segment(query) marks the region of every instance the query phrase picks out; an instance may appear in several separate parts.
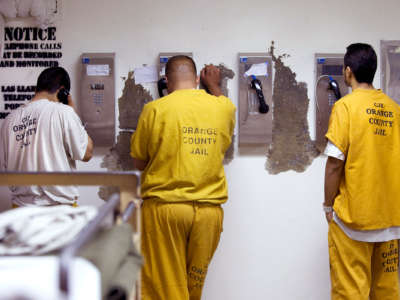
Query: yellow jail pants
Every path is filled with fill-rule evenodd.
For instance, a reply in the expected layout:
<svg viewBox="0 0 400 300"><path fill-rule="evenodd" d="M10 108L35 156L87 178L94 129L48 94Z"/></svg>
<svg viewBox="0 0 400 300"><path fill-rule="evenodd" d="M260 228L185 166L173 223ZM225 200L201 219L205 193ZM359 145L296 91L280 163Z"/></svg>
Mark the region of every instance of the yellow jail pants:
<svg viewBox="0 0 400 300"><path fill-rule="evenodd" d="M331 300L400 300L399 292L398 265L399 261L398 250L398 241L378 242L372 243L356 241L349 238L333 220L329 226L328 240L329 248L330 265L331 287Z"/></svg>
<svg viewBox="0 0 400 300"><path fill-rule="evenodd" d="M144 265L142 271L142 300L200 300L202 289L209 264L219 242L222 229L223 215L223 209L218 205L194 202L174 203L166 203L149 200L144 200L142 208L142 232L141 247L144 258Z"/></svg>

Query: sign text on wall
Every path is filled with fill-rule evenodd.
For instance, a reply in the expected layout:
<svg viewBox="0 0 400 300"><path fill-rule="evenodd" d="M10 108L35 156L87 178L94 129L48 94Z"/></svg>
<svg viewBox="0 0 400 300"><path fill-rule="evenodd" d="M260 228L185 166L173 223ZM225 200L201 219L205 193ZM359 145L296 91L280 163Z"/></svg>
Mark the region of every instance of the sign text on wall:
<svg viewBox="0 0 400 300"><path fill-rule="evenodd" d="M4 72L10 68L42 68L55 67L59 65L59 61L62 57L62 43L58 42L56 36L56 27L49 27L44 29L36 27L5 27L4 34L4 52L3 56L0 60L0 72ZM9 85L0 85L0 89L2 96L3 104L2 110L0 110L0 119L4 119L10 112L33 98L35 91L35 86L31 85Z"/></svg>

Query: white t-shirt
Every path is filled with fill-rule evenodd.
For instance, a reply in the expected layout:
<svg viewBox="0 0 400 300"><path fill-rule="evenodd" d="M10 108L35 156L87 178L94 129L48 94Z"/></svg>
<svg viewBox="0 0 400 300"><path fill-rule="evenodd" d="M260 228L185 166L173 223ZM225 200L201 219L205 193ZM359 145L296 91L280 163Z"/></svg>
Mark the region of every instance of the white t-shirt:
<svg viewBox="0 0 400 300"><path fill-rule="evenodd" d="M88 144L88 135L84 128L80 119L71 106L45 99L41 99L29 103L20 107L9 114L3 123L0 132L1 141L0 148L0 170L27 172L70 172L75 170L75 160L83 160ZM70 204L77 200L78 196L77 186L11 186L13 203L20 206L35 205Z"/></svg>
<svg viewBox="0 0 400 300"><path fill-rule="evenodd" d="M398 239L400 239L400 227L396 226L383 229L373 230L358 230L352 229L346 226L337 215L334 211L333 215L333 219L343 231L347 236L353 240L367 242L383 242ZM345 156L329 139L324 152L325 155L333 157L343 161L345 160Z"/></svg>

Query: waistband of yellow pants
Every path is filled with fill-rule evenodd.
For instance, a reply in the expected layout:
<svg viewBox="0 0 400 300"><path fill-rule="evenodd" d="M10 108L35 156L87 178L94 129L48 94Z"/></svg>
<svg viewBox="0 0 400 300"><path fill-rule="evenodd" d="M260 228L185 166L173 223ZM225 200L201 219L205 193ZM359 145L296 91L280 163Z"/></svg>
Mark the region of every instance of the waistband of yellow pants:
<svg viewBox="0 0 400 300"><path fill-rule="evenodd" d="M173 201L163 200L156 198L146 198L148 199L143 199L143 203L148 203L167 204L177 204L196 205L206 205L218 207L221 207L221 203L216 203L212 201L214 200L191 200L183 201L177 200L179 201Z"/></svg>
<svg viewBox="0 0 400 300"><path fill-rule="evenodd" d="M60 204L50 205L48 206L63 205L68 205L73 207L77 207L79 206L75 200L73 203L69 204ZM13 203L12 204L12 208L15 209L13 208L17 208L22 207Z"/></svg>

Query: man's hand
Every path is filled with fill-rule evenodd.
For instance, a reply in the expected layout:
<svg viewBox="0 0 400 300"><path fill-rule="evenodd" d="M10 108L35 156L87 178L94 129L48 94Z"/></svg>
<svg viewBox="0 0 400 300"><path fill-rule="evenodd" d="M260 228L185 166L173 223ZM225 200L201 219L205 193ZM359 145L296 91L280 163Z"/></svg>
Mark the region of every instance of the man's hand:
<svg viewBox="0 0 400 300"><path fill-rule="evenodd" d="M339 192L340 181L343 175L344 170L345 162L339 159L329 156L326 163L325 174L325 187L324 185L325 198L324 205L329 207L333 206L335 199ZM329 224L333 217L333 212L326 212L326 218Z"/></svg>
<svg viewBox="0 0 400 300"><path fill-rule="evenodd" d="M146 167L148 162L147 161L143 161L135 158L133 158L134 169L139 169L137 170L143 171Z"/></svg>
<svg viewBox="0 0 400 300"><path fill-rule="evenodd" d="M82 160L83 162L87 162L91 159L93 155L93 151L94 145L92 140L88 134L88 142L86 150L84 156Z"/></svg>
<svg viewBox="0 0 400 300"><path fill-rule="evenodd" d="M69 93L68 98L68 105L72 107L73 108L75 112L77 112L74 102L72 99L71 95Z"/></svg>
<svg viewBox="0 0 400 300"><path fill-rule="evenodd" d="M206 87L211 94L215 96L221 96L222 92L220 86L221 79L220 70L215 66L211 64L212 65L206 65L202 70L200 75L202 84Z"/></svg>
<svg viewBox="0 0 400 300"><path fill-rule="evenodd" d="M328 224L332 221L333 217L333 212L326 212L325 214L327 222L328 222Z"/></svg>

